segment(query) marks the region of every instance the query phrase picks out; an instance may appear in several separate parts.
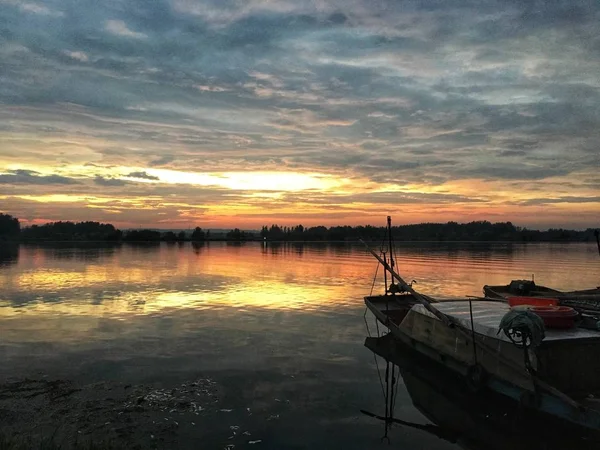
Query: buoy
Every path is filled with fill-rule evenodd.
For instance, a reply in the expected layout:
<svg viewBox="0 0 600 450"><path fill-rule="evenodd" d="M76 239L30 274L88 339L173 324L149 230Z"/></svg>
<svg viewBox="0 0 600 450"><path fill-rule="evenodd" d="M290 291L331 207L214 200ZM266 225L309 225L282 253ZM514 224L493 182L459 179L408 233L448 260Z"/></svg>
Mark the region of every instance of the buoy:
<svg viewBox="0 0 600 450"><path fill-rule="evenodd" d="M573 308L564 306L532 306L530 310L542 318L546 327L551 328L558 328L567 329L575 326L575 318L579 315Z"/></svg>
<svg viewBox="0 0 600 450"><path fill-rule="evenodd" d="M541 306L558 306L558 299L553 298L539 297L517 296L507 298L508 302L511 307L516 306L522 305Z"/></svg>

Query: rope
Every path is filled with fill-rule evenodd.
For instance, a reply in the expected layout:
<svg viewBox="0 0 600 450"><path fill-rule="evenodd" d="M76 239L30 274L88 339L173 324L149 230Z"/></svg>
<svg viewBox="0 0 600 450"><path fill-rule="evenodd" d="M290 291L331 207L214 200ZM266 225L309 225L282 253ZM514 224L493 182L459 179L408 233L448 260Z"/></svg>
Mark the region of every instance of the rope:
<svg viewBox="0 0 600 450"><path fill-rule="evenodd" d="M365 307L365 311L363 315L363 318L366 326L367 332L369 337L371 337L371 333L369 327L367 319L366 319L368 308Z"/></svg>
<svg viewBox="0 0 600 450"><path fill-rule="evenodd" d="M392 410L395 410L395 405L397 398L397 394L399 382L398 384L396 381L395 386L395 390L393 403L392 408Z"/></svg>
<svg viewBox="0 0 600 450"><path fill-rule="evenodd" d="M382 239L382 242L380 246L380 253L384 253L384 247L387 236L387 229L386 227L386 231Z"/></svg>
<svg viewBox="0 0 600 450"><path fill-rule="evenodd" d="M394 408L396 397L395 399L394 391L395 391L394 387L396 379L395 376L395 366L393 363L392 365L391 382L391 386L390 395L391 395L389 403L390 403L389 410L389 418L393 420L394 414Z"/></svg>
<svg viewBox="0 0 600 450"><path fill-rule="evenodd" d="M545 329L543 320L536 314L527 310L519 310L513 309L503 316L500 324L498 332L502 331L514 345L520 348L536 347L540 345L545 336Z"/></svg>
<svg viewBox="0 0 600 450"><path fill-rule="evenodd" d="M375 273L372 284L370 292L370 296L371 295L373 294L373 291L376 280L378 274L378 270L380 265L378 262L377 265Z"/></svg>
<svg viewBox="0 0 600 450"><path fill-rule="evenodd" d="M387 437L388 425L388 420L390 416L390 412L389 409L391 405L389 405L389 372L390 364L389 360L386 360L386 372L385 376L386 380L385 397L385 414L386 420L385 437Z"/></svg>
<svg viewBox="0 0 600 450"><path fill-rule="evenodd" d="M471 326L472 338L473 356L474 364L477 365L478 363L477 358L476 337L474 327L474 320L473 316L472 303L471 299L469 299L469 306L470 318Z"/></svg>
<svg viewBox="0 0 600 450"><path fill-rule="evenodd" d="M385 391L382 380L381 375L378 364L377 358L374 352L373 355L375 362L377 370L379 380L382 391L383 396L385 397Z"/></svg>
<svg viewBox="0 0 600 450"><path fill-rule="evenodd" d="M376 367L379 380L382 391L382 393L385 399L385 388L384 388L378 363L377 358L375 353L373 353L373 356ZM367 332L369 337L372 337L368 323L367 318L366 319L367 315L368 308L365 308L365 313L364 311L363 318L366 326ZM377 332L379 338L379 331L377 321L376 319Z"/></svg>

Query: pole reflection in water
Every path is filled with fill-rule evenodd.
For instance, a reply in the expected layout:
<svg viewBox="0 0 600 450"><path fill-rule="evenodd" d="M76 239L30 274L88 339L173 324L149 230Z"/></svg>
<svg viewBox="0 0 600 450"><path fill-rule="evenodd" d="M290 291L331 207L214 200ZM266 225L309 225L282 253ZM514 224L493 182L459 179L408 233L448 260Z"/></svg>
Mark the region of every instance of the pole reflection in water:
<svg viewBox="0 0 600 450"><path fill-rule="evenodd" d="M499 450L514 449L533 450L600 449L600 433L592 434L560 420L526 409L518 403L500 395L486 390L475 391L469 387L464 379L440 365L424 357L388 334L378 338L370 337L366 339L365 346L389 363L397 366L401 378L396 381L403 384L413 404L432 424L420 424L403 421L401 417L388 418L384 437L393 438L393 433L387 429L393 425L419 429L466 449L477 450ZM366 411L362 412L386 423L386 418Z"/></svg>

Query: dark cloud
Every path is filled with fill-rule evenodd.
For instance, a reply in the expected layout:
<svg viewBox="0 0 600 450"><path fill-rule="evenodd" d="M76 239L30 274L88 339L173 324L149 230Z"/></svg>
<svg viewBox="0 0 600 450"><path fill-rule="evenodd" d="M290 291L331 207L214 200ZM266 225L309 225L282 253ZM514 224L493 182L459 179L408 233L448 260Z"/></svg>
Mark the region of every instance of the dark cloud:
<svg viewBox="0 0 600 450"><path fill-rule="evenodd" d="M162 156L150 161L149 160L149 165L152 166L160 166L168 164L174 161L176 157L169 155L165 155L167 156Z"/></svg>
<svg viewBox="0 0 600 450"><path fill-rule="evenodd" d="M397 192L381 192L350 194L346 195L299 193L287 194L283 197L287 202L292 203L300 201L305 202L309 201L314 204L329 205L344 205L356 203L364 203L382 205L423 204L437 204L474 203L486 201L485 199L475 198L452 194L435 193L403 192L399 191Z"/></svg>
<svg viewBox="0 0 600 450"><path fill-rule="evenodd" d="M118 186L123 186L127 184L128 184L127 181L116 178L108 178L100 176L96 176L94 179L94 183L101 186L111 187Z"/></svg>
<svg viewBox="0 0 600 450"><path fill-rule="evenodd" d="M525 201L518 203L524 205L541 205L561 203L600 203L600 196L585 197L575 196L562 196L564 197L550 198L538 198Z"/></svg>
<svg viewBox="0 0 600 450"><path fill-rule="evenodd" d="M159 177L151 175L144 171L139 171L135 172L132 172L126 175L128 177L133 178L151 180L155 180L153 181L159 180Z"/></svg>
<svg viewBox="0 0 600 450"><path fill-rule="evenodd" d="M43 185L70 185L79 184L78 180L58 175L42 175L38 172L30 170L9 170L8 173L0 174L0 184L20 184Z"/></svg>

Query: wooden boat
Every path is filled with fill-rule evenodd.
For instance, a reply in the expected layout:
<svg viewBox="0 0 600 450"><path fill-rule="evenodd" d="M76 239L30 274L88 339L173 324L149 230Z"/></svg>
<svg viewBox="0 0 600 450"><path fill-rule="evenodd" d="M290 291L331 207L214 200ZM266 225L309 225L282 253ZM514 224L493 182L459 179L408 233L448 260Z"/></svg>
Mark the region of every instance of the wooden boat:
<svg viewBox="0 0 600 450"><path fill-rule="evenodd" d="M383 264L384 269L385 291L382 295L371 295L364 298L366 303L373 306L372 310L379 321L383 323L388 320L398 322L402 321L412 306L419 304L419 300L408 290L402 284L394 282L392 273L388 271L387 266L393 271L395 263L393 256L393 242L391 232L391 217L388 216L387 221L388 256L378 257ZM430 298L431 303L436 301Z"/></svg>
<svg viewBox="0 0 600 450"><path fill-rule="evenodd" d="M599 449L600 442L593 434L587 433L563 420L531 409L525 410L516 401L490 390L475 392L463 377L421 354L397 339L391 333L380 337L367 337L364 345L377 355L397 366L404 385L415 407L435 425L412 424L395 418L392 422L399 422L403 425L422 430L471 450L502 450L506 449L525 450L562 450L566 448L589 449Z"/></svg>
<svg viewBox="0 0 600 450"><path fill-rule="evenodd" d="M515 296L528 296L533 297L537 296L542 297L550 297L559 295L561 292L557 290L540 285L535 284L535 282L531 280L512 280L508 285L496 286L485 285L483 288L484 297L505 300L510 297Z"/></svg>
<svg viewBox="0 0 600 450"><path fill-rule="evenodd" d="M495 286L485 285L483 288L484 297L494 299L504 300L510 297L517 296L540 297L547 297L556 298L560 300L596 300L600 301L600 287L591 289L570 291L561 291L541 285L537 285L533 280L513 280L507 285Z"/></svg>
<svg viewBox="0 0 600 450"><path fill-rule="evenodd" d="M589 397L600 393L600 332L579 328L567 330L548 330L539 347L515 345L519 335L500 332L500 322L510 310L508 303L493 301L472 301L468 300L433 302L431 298L417 292L398 275L383 257L371 251L391 276L406 297L406 301L393 302L365 297L365 304L380 322L387 327L394 338L442 367L452 371L469 383L474 390L488 389L505 396L529 408L572 423L583 428L596 431L600 431L600 405Z"/></svg>
<svg viewBox="0 0 600 450"><path fill-rule="evenodd" d="M536 298L534 297L550 298L558 300L559 305L572 307L581 313L595 316L596 323L600 318L600 287L585 290L565 291L561 291L544 286L535 284L533 280L512 280L508 285L496 286L484 285L483 290L485 299L494 299L506 301L511 297L518 297L522 296Z"/></svg>

